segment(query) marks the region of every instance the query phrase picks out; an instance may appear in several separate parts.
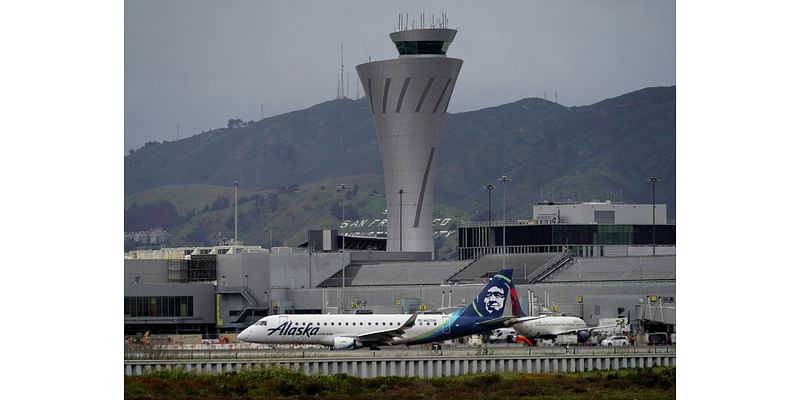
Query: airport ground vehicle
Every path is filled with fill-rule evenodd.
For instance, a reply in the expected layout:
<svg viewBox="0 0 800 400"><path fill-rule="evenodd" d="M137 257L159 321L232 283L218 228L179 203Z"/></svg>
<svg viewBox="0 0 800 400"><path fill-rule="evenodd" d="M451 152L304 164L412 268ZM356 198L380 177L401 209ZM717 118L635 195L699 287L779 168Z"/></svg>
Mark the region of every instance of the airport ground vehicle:
<svg viewBox="0 0 800 400"><path fill-rule="evenodd" d="M518 333L512 328L499 328L501 329L496 329L492 331L488 338L488 342L492 343L504 341L510 343L515 342L516 337Z"/></svg>
<svg viewBox="0 0 800 400"><path fill-rule="evenodd" d="M600 346L627 346L630 344L628 338L624 336L611 336L601 341Z"/></svg>
<svg viewBox="0 0 800 400"><path fill-rule="evenodd" d="M664 345L672 343L672 339L670 334L663 332L656 332L652 333L647 333L647 345Z"/></svg>

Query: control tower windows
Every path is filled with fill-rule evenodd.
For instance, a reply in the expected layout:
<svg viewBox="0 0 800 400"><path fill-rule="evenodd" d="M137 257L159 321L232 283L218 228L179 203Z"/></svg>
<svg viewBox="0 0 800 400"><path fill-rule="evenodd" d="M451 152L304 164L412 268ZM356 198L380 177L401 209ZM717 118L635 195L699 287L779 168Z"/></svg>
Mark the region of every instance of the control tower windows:
<svg viewBox="0 0 800 400"><path fill-rule="evenodd" d="M418 55L422 54L429 55L445 55L451 42L437 41L401 41L395 43L396 46L400 55Z"/></svg>

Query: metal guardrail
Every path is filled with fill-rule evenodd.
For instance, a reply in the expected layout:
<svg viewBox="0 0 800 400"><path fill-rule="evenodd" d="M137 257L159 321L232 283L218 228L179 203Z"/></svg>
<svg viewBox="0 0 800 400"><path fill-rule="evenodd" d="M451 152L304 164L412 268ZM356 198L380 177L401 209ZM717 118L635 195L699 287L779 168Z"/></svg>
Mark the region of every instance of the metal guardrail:
<svg viewBox="0 0 800 400"><path fill-rule="evenodd" d="M475 357L521 356L536 357L569 355L576 356L589 356L659 354L675 354L676 345L632 346L560 346L526 347L522 345L490 344L483 346L445 346L440 350L433 350L426 348L413 349L402 346L395 347L385 347L378 351L365 349L342 351L336 351L325 348L300 348L296 349L280 348L243 348L230 344L204 348L187 348L179 349L155 346L150 349L139 349L132 351L126 348L125 360L166 360L261 359L286 359L331 358L341 359L358 358L387 358L452 357Z"/></svg>
<svg viewBox="0 0 800 400"><path fill-rule="evenodd" d="M535 225L540 224L536 221L532 220L502 220L480 221L475 221L461 220L461 223L459 227L486 227L497 226L497 227L508 226Z"/></svg>
<svg viewBox="0 0 800 400"><path fill-rule="evenodd" d="M460 267L446 279L444 280L443 285L447 282L451 282L454 277L474 264L481 259L478 257L473 259L461 267Z"/></svg>
<svg viewBox="0 0 800 400"><path fill-rule="evenodd" d="M429 351L416 355L411 352L358 351L330 351L320 357L320 353L306 354L301 352L302 357L244 358L165 360L124 360L124 375L139 375L151 371L180 369L186 371L206 373L224 373L265 366L273 366L291 368L306 374L345 374L367 378L383 376L413 376L425 378L481 373L509 372L528 373L552 373L600 370L616 370L630 368L647 368L657 366L676 366L676 355L674 347L664 348L648 348L649 352L637 352L638 348L630 349L626 352L617 352L621 348L614 348L608 354L570 353L547 354L534 354L532 349L505 354L484 345L475 353L463 352L453 353L446 350ZM596 351L609 349L591 349ZM397 353L405 353L402 357Z"/></svg>
<svg viewBox="0 0 800 400"><path fill-rule="evenodd" d="M572 258L569 252L564 252L564 253L557 255L546 264L527 276L525 280L529 283L539 282L545 279L563 266L570 262Z"/></svg>

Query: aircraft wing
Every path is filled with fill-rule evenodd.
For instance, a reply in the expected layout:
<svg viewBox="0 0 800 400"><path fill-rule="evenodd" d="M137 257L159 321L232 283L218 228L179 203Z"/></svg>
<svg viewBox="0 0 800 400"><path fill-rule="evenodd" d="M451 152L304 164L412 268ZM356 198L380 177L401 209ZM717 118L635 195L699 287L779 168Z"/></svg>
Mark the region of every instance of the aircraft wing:
<svg viewBox="0 0 800 400"><path fill-rule="evenodd" d="M489 328L490 327L495 328L499 327L508 326L510 321L516 317L510 316L505 316L489 320L478 322L477 325L482 326Z"/></svg>
<svg viewBox="0 0 800 400"><path fill-rule="evenodd" d="M354 337L365 343L381 343L390 344L393 338L401 336L405 333L405 331L413 326L418 313L414 312L410 318L400 327L386 329L365 333L356 336Z"/></svg>
<svg viewBox="0 0 800 400"><path fill-rule="evenodd" d="M526 317L515 317L508 320L506 324L508 326L512 326L518 323L519 323L540 319L545 317L547 316L528 316Z"/></svg>
<svg viewBox="0 0 800 400"><path fill-rule="evenodd" d="M599 329L608 329L610 328L615 329L619 328L619 325L615 324L614 325L610 325L593 327L585 329L583 330L587 330L591 332L591 331Z"/></svg>
<svg viewBox="0 0 800 400"><path fill-rule="evenodd" d="M590 332L594 330L600 329L617 328L617 325L605 325L607 326L588 327L582 328L578 328L561 332L561 333L558 334L565 334L576 333L580 331L588 331Z"/></svg>

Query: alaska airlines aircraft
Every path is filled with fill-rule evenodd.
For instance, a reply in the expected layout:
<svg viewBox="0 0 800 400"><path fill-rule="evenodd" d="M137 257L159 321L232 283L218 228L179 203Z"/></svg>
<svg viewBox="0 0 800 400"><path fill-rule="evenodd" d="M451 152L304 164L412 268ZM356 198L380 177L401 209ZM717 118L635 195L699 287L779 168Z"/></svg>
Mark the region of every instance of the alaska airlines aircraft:
<svg viewBox="0 0 800 400"><path fill-rule="evenodd" d="M471 304L450 314L343 314L307 314L275 315L262 318L239 334L238 339L245 342L276 344L316 344L329 346L336 350L366 347L374 348L390 345L412 345L443 341L488 331L503 326L512 316L503 317L507 299L511 299L514 315L519 315L520 309L518 298L511 279L513 269L503 269L494 275Z"/></svg>

